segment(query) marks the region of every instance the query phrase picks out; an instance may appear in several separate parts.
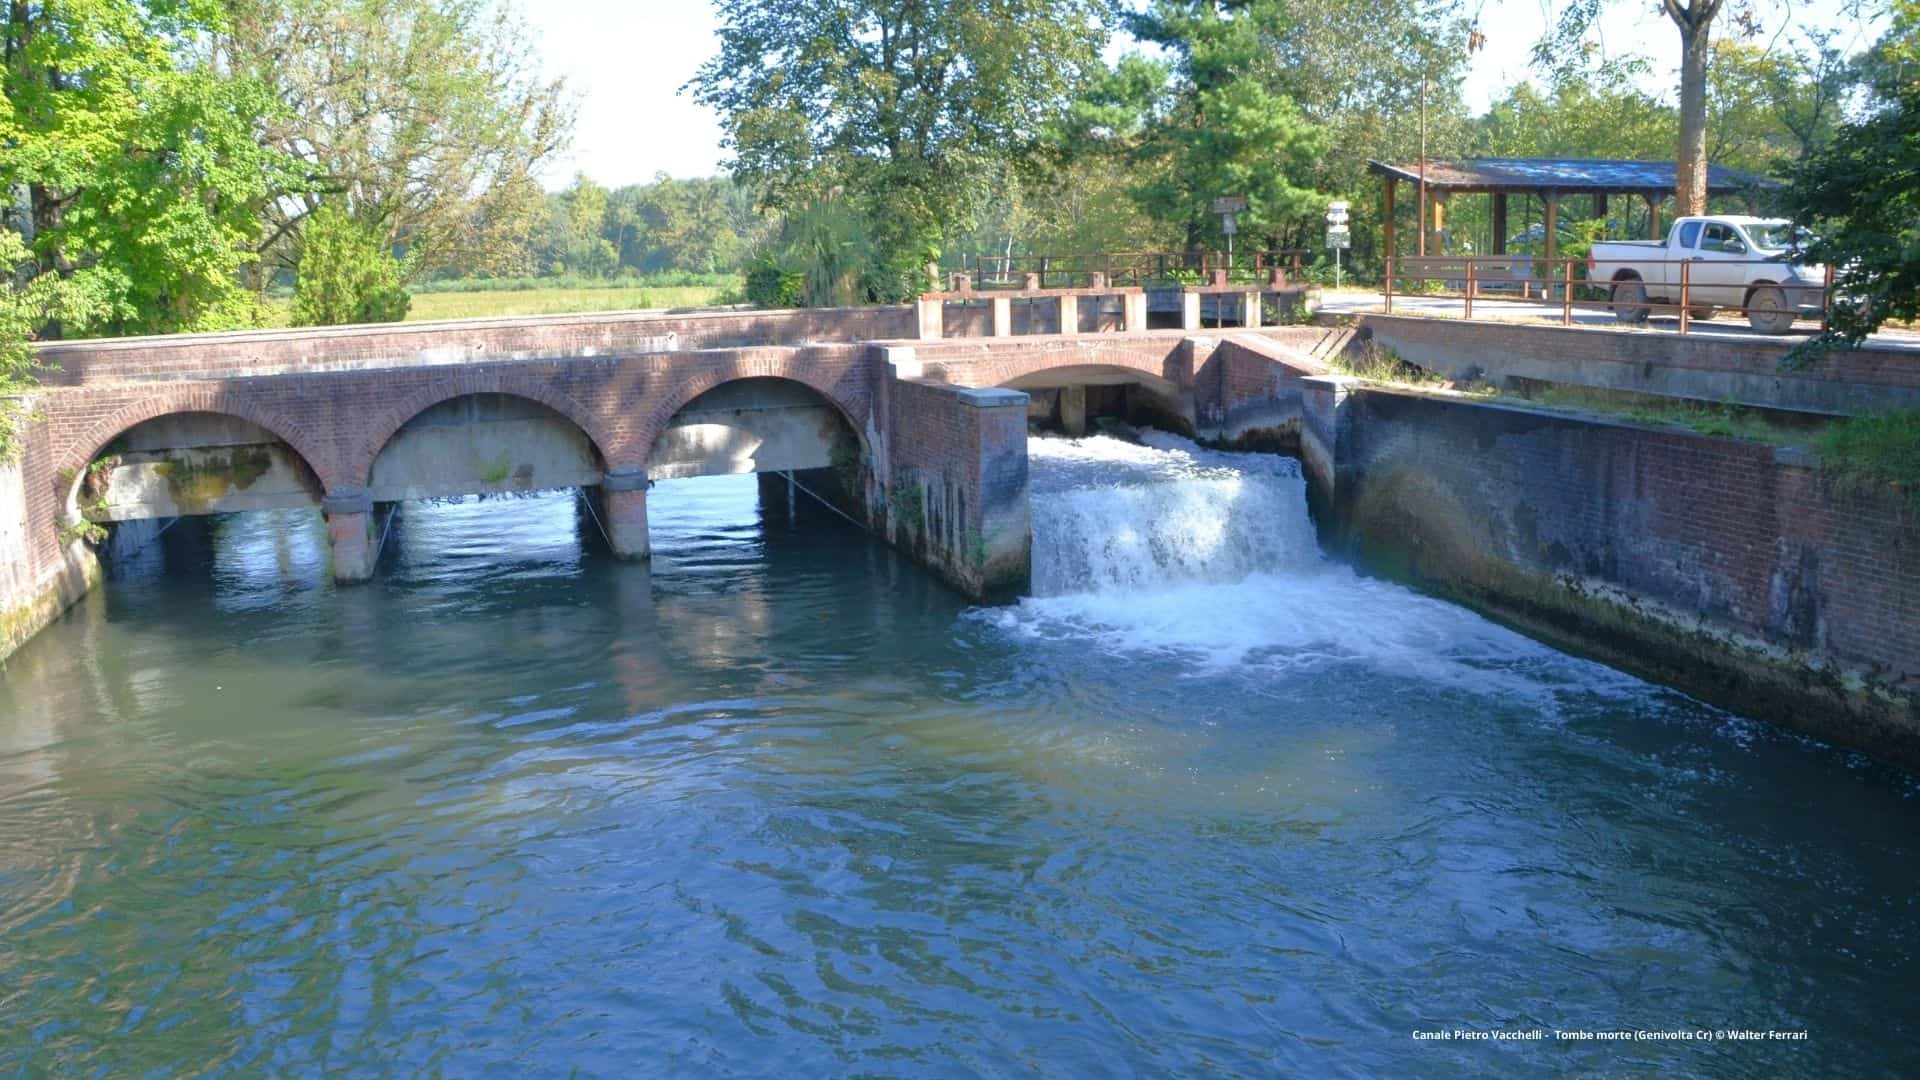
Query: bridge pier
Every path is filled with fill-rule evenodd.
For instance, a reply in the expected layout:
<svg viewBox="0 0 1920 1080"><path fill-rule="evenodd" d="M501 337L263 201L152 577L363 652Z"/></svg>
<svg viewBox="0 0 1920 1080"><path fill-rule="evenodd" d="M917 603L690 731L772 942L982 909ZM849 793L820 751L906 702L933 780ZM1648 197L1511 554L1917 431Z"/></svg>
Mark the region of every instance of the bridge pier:
<svg viewBox="0 0 1920 1080"><path fill-rule="evenodd" d="M1185 290L1181 293L1182 311L1182 330L1195 331L1202 329L1202 299L1200 293L1190 290Z"/></svg>
<svg viewBox="0 0 1920 1080"><path fill-rule="evenodd" d="M330 493L323 499L322 508L327 520L330 544L333 577L337 584L350 584L366 582L372 578L377 551L373 535L373 502L371 493L362 489Z"/></svg>
<svg viewBox="0 0 1920 1080"><path fill-rule="evenodd" d="M598 491L589 495L595 499L597 513L611 548L617 557L628 560L642 560L650 558L650 545L647 502L648 479L644 467L627 466L610 469Z"/></svg>

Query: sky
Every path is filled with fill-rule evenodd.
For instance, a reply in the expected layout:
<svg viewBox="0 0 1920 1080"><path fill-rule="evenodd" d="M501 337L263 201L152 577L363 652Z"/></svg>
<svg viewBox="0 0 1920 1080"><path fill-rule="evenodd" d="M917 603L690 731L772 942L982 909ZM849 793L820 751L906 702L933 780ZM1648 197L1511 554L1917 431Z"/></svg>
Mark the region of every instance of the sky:
<svg viewBox="0 0 1920 1080"><path fill-rule="evenodd" d="M723 168L722 134L715 116L679 92L700 64L719 50L713 9L702 0L520 0L520 8L534 35L529 47L536 49L549 73L566 78L578 106L572 150L553 162L541 179L550 188L563 188L578 171L609 187L646 181L661 173L682 178L717 174ZM1545 32L1551 5L1541 0L1467 0L1468 15L1477 15L1488 46L1472 58L1465 86L1466 102L1475 113L1528 74L1529 49ZM1679 60L1678 33L1650 0L1615 0L1606 7L1598 33L1607 55L1643 54L1671 86ZM1791 2L1793 23L1839 30L1835 44L1853 52L1873 42L1879 28L1845 17L1841 0L1760 0L1762 24L1777 23Z"/></svg>

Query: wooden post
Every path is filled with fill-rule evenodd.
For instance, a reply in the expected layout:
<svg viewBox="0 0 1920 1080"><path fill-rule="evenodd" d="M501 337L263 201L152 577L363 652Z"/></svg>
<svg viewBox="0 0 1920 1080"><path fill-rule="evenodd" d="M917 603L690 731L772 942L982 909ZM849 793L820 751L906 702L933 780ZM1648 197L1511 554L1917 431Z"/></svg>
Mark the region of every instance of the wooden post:
<svg viewBox="0 0 1920 1080"><path fill-rule="evenodd" d="M1505 254L1507 249L1507 218L1508 210L1506 192L1497 192L1492 195L1492 225L1491 252L1496 255Z"/></svg>
<svg viewBox="0 0 1920 1080"><path fill-rule="evenodd" d="M1573 279L1572 274L1573 260L1567 259L1563 266L1563 326L1571 325Z"/></svg>
<svg viewBox="0 0 1920 1080"><path fill-rule="evenodd" d="M1432 199L1433 213L1433 245L1439 255L1446 254L1444 239L1445 223L1445 210L1446 194L1442 192L1434 195Z"/></svg>
<svg viewBox="0 0 1920 1080"><path fill-rule="evenodd" d="M1383 284L1384 312L1391 315L1392 310L1395 257L1389 256L1384 262L1384 280Z"/></svg>
<svg viewBox="0 0 1920 1080"><path fill-rule="evenodd" d="M1473 302L1475 294L1475 260L1470 256L1466 258L1465 285L1464 317L1470 321L1473 316Z"/></svg>
<svg viewBox="0 0 1920 1080"><path fill-rule="evenodd" d="M1649 223L1649 231L1648 238L1653 241L1659 241L1664 238L1660 224L1660 212L1659 205L1661 196L1654 194L1644 196L1648 207Z"/></svg>
<svg viewBox="0 0 1920 1080"><path fill-rule="evenodd" d="M1383 224L1384 232L1384 260L1390 260L1395 254L1395 189L1397 185L1397 179L1390 176L1385 179Z"/></svg>
<svg viewBox="0 0 1920 1080"><path fill-rule="evenodd" d="M1417 199L1419 216L1417 254L1423 257L1427 254L1427 243L1429 214L1428 213L1428 195L1424 180L1420 185Z"/></svg>
<svg viewBox="0 0 1920 1080"><path fill-rule="evenodd" d="M1683 260L1680 264L1679 331L1682 335L1687 334L1689 327L1690 287L1690 261Z"/></svg>
<svg viewBox="0 0 1920 1080"><path fill-rule="evenodd" d="M1593 194L1593 217L1604 223L1606 219L1608 210L1608 195L1603 192Z"/></svg>
<svg viewBox="0 0 1920 1080"><path fill-rule="evenodd" d="M1557 192L1550 191L1545 194L1544 228L1545 232L1545 258L1550 260L1556 257L1557 249Z"/></svg>

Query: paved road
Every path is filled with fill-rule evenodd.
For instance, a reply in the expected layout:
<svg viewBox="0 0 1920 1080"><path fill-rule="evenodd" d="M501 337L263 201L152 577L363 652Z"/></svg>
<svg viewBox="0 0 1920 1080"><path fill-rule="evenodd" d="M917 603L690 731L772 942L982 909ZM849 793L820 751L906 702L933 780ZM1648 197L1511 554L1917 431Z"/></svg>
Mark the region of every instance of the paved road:
<svg viewBox="0 0 1920 1080"><path fill-rule="evenodd" d="M1562 316L1562 306L1555 303L1476 299L1474 317L1524 321L1533 319L1558 323ZM1806 332L1773 337L1757 334L1735 315L1725 314L1710 321L1691 320L1688 333L1737 338L1761 338L1779 341L1804 340L1818 329L1811 320L1800 324ZM1457 297L1395 295L1394 309L1395 314L1428 314L1463 318L1465 301ZM1332 313L1354 313L1383 310L1384 298L1380 293L1326 290L1319 310ZM1920 332L1884 331L1869 338L1870 345L1920 351ZM1621 325L1610 312L1576 309L1573 314L1575 324L1614 327ZM1642 332L1678 333L1677 317L1656 315L1639 328Z"/></svg>

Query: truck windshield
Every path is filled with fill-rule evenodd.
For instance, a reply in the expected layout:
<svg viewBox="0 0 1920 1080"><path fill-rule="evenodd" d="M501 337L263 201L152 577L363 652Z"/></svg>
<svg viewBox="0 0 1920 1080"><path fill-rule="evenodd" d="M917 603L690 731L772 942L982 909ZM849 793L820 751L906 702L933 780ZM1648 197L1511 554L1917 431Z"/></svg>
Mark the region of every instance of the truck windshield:
<svg viewBox="0 0 1920 1080"><path fill-rule="evenodd" d="M1812 239L1811 233L1806 229L1787 223L1771 223L1747 226L1747 232L1757 248L1770 251L1788 250L1806 246Z"/></svg>

